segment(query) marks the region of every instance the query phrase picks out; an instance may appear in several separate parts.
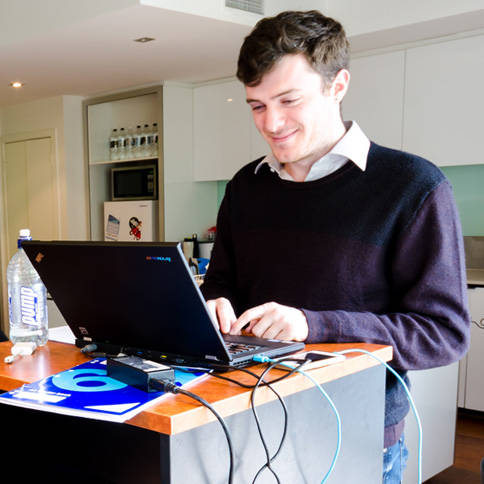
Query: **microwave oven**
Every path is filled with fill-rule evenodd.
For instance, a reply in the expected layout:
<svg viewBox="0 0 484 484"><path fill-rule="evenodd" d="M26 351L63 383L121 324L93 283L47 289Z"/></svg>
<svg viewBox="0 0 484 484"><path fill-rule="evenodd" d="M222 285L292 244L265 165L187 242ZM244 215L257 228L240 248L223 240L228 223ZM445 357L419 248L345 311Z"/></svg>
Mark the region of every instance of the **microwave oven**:
<svg viewBox="0 0 484 484"><path fill-rule="evenodd" d="M155 163L149 164L122 166L116 166L111 169L111 199L114 201L131 200L154 200L158 199L157 179L157 166Z"/></svg>

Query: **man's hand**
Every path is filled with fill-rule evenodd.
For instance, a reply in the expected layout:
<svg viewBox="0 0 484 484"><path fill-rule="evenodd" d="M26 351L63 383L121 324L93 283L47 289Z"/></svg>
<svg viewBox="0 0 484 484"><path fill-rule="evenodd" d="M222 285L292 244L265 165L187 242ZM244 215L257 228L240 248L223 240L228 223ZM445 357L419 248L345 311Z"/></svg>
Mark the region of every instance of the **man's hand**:
<svg viewBox="0 0 484 484"><path fill-rule="evenodd" d="M301 310L288 306L284 306L274 302L270 302L250 309L246 311L231 325L230 334L240 334L241 329L249 323L248 330L252 332L255 336L270 339L304 341L308 335L308 324L305 315Z"/></svg>
<svg viewBox="0 0 484 484"><path fill-rule="evenodd" d="M220 329L222 333L229 333L233 324L236 322L236 317L232 306L229 300L225 298L221 297L214 300L208 300L207 303L208 309L215 321L217 321Z"/></svg>

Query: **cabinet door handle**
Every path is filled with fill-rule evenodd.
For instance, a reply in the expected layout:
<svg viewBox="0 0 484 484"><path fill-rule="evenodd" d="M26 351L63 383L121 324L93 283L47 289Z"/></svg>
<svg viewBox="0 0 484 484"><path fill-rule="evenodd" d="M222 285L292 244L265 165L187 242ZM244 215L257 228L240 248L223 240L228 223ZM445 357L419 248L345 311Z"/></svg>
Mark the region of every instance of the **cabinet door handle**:
<svg viewBox="0 0 484 484"><path fill-rule="evenodd" d="M479 322L472 320L471 322L476 325L479 329L484 329L484 318L482 318Z"/></svg>

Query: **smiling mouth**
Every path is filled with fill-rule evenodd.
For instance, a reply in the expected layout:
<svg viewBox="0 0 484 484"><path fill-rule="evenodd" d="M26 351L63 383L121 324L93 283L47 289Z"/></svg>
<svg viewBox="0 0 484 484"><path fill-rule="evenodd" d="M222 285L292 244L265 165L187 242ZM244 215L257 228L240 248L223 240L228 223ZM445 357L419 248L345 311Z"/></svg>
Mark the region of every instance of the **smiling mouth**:
<svg viewBox="0 0 484 484"><path fill-rule="evenodd" d="M296 130L282 136L271 136L271 140L275 143L282 143L286 141L291 137L298 131Z"/></svg>

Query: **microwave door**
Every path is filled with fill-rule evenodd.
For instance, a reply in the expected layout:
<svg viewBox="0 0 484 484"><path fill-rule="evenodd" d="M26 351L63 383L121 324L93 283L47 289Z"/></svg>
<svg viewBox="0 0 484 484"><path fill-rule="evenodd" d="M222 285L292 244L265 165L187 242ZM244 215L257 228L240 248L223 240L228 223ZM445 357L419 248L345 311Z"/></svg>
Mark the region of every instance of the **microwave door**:
<svg viewBox="0 0 484 484"><path fill-rule="evenodd" d="M137 200L154 200L158 198L157 193L157 172L155 164L147 166L131 166L115 167L111 169L111 199L114 201Z"/></svg>

